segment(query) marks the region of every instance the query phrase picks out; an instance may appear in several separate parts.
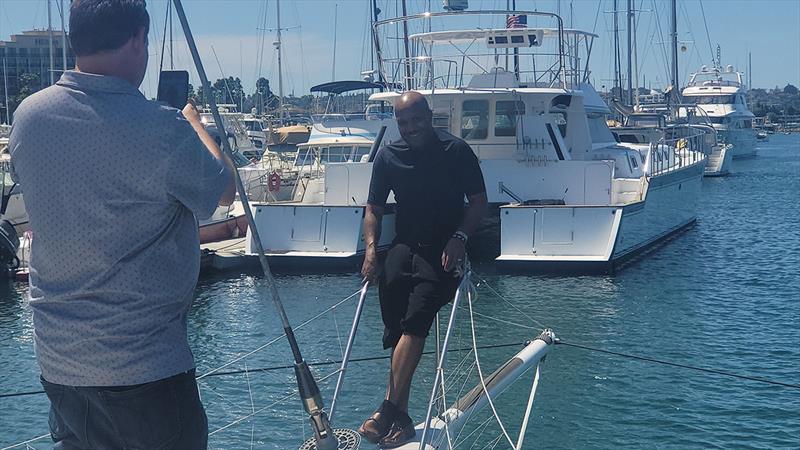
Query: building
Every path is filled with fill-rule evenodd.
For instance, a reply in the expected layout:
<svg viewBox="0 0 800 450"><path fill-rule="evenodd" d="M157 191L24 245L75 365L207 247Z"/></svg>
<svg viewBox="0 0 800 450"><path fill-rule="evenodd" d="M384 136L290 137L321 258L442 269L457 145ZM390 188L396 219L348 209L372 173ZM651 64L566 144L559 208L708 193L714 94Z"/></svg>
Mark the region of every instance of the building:
<svg viewBox="0 0 800 450"><path fill-rule="evenodd" d="M5 90L7 85L9 102L13 111L15 104L15 99L23 85L20 81L20 77L24 74L35 74L39 81L28 86L34 91L49 86L50 82L49 32L45 30L32 30L24 31L20 34L12 35L9 41L0 41L0 67L3 77L0 81L0 123L5 122L6 116L5 104L6 94ZM53 30L53 55L54 79L57 80L60 76L63 69L62 54L62 37L60 31ZM67 42L67 68L75 68L75 57Z"/></svg>

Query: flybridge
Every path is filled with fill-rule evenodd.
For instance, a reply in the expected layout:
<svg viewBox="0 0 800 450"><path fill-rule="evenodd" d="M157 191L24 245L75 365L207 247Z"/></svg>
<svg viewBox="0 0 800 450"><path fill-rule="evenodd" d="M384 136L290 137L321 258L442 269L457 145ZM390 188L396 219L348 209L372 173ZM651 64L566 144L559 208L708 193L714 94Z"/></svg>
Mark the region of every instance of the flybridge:
<svg viewBox="0 0 800 450"><path fill-rule="evenodd" d="M507 24L510 11L500 10L482 11L438 12L406 16L380 21L374 24L375 42L382 79L399 85L406 89L426 90L451 88L458 89L471 85L472 78L501 73L514 74L516 86L569 89L589 81L589 61L595 34L577 30L565 29L561 18L556 14L533 11L513 11L515 17L526 17L525 21L512 25Z"/></svg>
<svg viewBox="0 0 800 450"><path fill-rule="evenodd" d="M513 29L505 28L503 29L494 29L459 31L444 31L414 34L408 38L413 41L417 40L427 44L439 42L451 43L462 42L473 42L477 40L485 40L488 48L541 47L544 38L545 30L541 29Z"/></svg>

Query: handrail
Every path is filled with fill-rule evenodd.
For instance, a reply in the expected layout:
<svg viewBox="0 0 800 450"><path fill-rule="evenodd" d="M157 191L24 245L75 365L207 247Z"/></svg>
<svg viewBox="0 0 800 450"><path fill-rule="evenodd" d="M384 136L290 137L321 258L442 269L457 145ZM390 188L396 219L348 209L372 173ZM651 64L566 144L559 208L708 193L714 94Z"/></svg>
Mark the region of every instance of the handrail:
<svg viewBox="0 0 800 450"><path fill-rule="evenodd" d="M373 31L375 43L375 49L379 64L378 70L383 74L386 79L391 78L383 64L388 60L384 57L380 42L380 29L386 25L401 23L407 28L408 23L420 20L430 20L434 18L465 16L505 16L509 14L532 16L555 19L557 23L558 59L558 70L554 71L563 88L567 88L567 81L565 59L565 31L562 18L558 14L545 12L524 10L513 11L505 10L478 10L474 11L461 11L429 12L413 15L406 15L394 18L378 21L373 24ZM409 74L405 78L409 78L403 87L407 90L417 88L417 86L410 86L415 77ZM413 66L417 59L410 56L403 59L409 68ZM569 30L570 33L575 34L577 30ZM554 30L551 26L547 30Z"/></svg>

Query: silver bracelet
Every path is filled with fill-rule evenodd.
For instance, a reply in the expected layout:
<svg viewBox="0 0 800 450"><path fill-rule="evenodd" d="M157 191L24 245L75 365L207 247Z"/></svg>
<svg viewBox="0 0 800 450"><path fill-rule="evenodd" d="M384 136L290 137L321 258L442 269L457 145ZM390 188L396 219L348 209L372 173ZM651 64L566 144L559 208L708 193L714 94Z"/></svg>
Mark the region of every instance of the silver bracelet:
<svg viewBox="0 0 800 450"><path fill-rule="evenodd" d="M462 231L459 230L454 233L452 237L460 240L465 244L467 243L468 239L468 238L467 234Z"/></svg>

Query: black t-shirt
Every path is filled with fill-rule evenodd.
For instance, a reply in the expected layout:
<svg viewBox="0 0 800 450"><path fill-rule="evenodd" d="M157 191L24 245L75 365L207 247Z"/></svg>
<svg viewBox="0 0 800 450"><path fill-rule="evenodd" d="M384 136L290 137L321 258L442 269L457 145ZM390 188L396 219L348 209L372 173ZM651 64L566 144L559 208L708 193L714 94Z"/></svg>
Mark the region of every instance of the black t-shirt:
<svg viewBox="0 0 800 450"><path fill-rule="evenodd" d="M380 150L374 161L368 203L375 206L384 207L390 190L394 192L397 207L396 218L396 241L412 245L419 244L443 247L462 222L466 197L485 192L485 184L478 160L471 148L462 140L448 133L436 130L436 138L424 148L412 148L402 139L393 142Z"/></svg>

